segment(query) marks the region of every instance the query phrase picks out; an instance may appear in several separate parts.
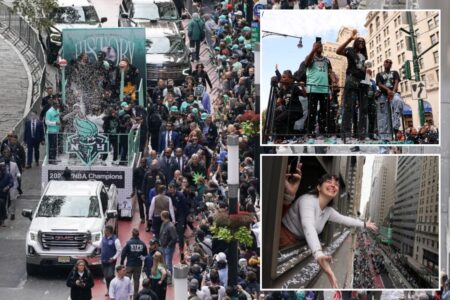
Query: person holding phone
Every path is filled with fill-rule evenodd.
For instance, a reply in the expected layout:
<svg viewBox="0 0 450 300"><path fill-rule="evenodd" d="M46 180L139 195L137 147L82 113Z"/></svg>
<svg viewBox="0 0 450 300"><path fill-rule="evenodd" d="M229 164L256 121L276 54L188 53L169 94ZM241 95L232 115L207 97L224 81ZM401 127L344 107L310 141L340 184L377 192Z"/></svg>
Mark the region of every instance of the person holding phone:
<svg viewBox="0 0 450 300"><path fill-rule="evenodd" d="M86 266L86 262L83 260L78 260L67 278L66 285L71 288L70 295L71 299L78 299L87 300L92 299L92 294L91 290L94 285L94 282L92 274Z"/></svg>
<svg viewBox="0 0 450 300"><path fill-rule="evenodd" d="M353 113L357 107L359 116L357 128L352 129L356 137L357 132L360 140L364 140L367 135L367 126L368 104L367 94L368 92L368 86L362 83L366 76L366 62L368 58L367 50L365 41L362 37L358 37L358 31L354 29L350 37L336 50L336 54L346 56L348 64L346 72L346 77L344 89L343 112L341 134L341 136L344 140L351 137ZM346 47L353 41L353 47Z"/></svg>
<svg viewBox="0 0 450 300"><path fill-rule="evenodd" d="M326 274L330 282L332 288L338 288L338 283L330 265L332 257L323 253L318 235L322 232L327 222L329 221L341 224L347 226L367 228L373 231L378 231L376 224L369 220L365 222L361 220L342 215L333 208L333 199L339 195L339 178L334 175L326 174L318 179L316 187L308 193L301 196L294 202L297 191L300 185L302 176L300 163L293 174L290 170L286 175L284 197L283 203L285 212L282 221L279 245L281 249L294 244L301 239L305 239L315 259Z"/></svg>
<svg viewBox="0 0 450 300"><path fill-rule="evenodd" d="M316 119L318 102L320 104L320 108L318 122L320 135L326 134L327 113L329 106L329 86L331 81L329 80L332 69L331 63L329 59L323 56L323 48L321 38L317 37L310 54L305 58L306 74L306 91L308 95L308 111L309 113L307 125L308 134L310 139L307 143L313 143L315 136Z"/></svg>

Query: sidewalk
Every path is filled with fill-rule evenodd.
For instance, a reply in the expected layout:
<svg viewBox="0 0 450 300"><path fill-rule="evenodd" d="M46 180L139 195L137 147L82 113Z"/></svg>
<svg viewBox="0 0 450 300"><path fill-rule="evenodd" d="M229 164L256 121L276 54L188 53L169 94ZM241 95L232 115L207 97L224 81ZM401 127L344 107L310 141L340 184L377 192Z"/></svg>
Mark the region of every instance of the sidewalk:
<svg viewBox="0 0 450 300"><path fill-rule="evenodd" d="M0 103L1 107L0 114L0 139L3 139L6 135L8 131L12 130L17 123L22 120L27 100L28 87L29 83L26 69L19 55L10 43L5 40L3 36L0 35L0 64L3 68L0 72L2 80L0 80L0 92L1 98Z"/></svg>

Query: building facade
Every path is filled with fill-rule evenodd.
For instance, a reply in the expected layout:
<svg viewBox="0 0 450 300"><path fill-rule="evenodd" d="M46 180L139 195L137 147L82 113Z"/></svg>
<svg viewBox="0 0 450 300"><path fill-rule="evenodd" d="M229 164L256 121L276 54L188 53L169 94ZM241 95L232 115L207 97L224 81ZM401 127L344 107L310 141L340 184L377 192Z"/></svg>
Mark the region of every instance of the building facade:
<svg viewBox="0 0 450 300"><path fill-rule="evenodd" d="M390 210L394 205L394 201L396 197L396 193L395 189L396 183L396 171L397 157L393 156L388 156L384 157L376 157L374 161L374 168L372 178L371 197L370 216L377 225L382 226L385 221L389 216L388 215Z"/></svg>
<svg viewBox="0 0 450 300"><path fill-rule="evenodd" d="M419 197L418 210L416 220L416 227L415 242L413 258L416 262L426 267L437 270L439 263L439 161L437 156L430 156L428 157L421 157L422 161L421 165L422 169L422 175L419 184Z"/></svg>
<svg viewBox="0 0 450 300"><path fill-rule="evenodd" d="M417 213L419 198L420 186L418 183L420 182L422 166L422 157L408 156L398 157L397 170L397 175L396 198L394 204L392 226L392 230L393 246L403 255L413 256L414 249Z"/></svg>
<svg viewBox="0 0 450 300"><path fill-rule="evenodd" d="M365 26L368 31L368 36L365 36L369 59L374 63L372 68L374 76L378 73L384 70L383 64L386 59L391 59L393 63L391 69L397 71L401 74L400 70L407 60L412 61L412 51L408 50L406 38L407 34L400 30L402 28L409 31L405 12L374 11L367 14ZM439 123L439 49L437 42L439 39L439 11L419 11L412 14L414 26L414 32L416 36L417 54L419 55L423 54L418 61L420 72L420 81L425 81L427 96L424 100L424 108L426 121L438 127ZM398 90L406 104L403 113L404 117L405 127L420 127L420 122L418 106L418 101L412 99L411 85L411 81L415 81L413 64L411 63L412 80L401 80ZM431 48L424 55L423 52L429 48Z"/></svg>

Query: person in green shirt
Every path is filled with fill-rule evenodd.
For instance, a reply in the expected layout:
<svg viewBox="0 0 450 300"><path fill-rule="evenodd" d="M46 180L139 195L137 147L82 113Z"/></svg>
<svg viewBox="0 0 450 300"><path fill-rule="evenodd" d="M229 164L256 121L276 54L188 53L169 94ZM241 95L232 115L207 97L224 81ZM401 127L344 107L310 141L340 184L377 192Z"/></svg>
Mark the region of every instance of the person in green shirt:
<svg viewBox="0 0 450 300"><path fill-rule="evenodd" d="M58 139L58 134L60 130L60 125L61 125L60 121L59 102L57 99L53 99L52 106L46 113L45 118L45 123L47 127L48 147L49 151L48 152L48 162L51 164L55 164L57 151Z"/></svg>
<svg viewBox="0 0 450 300"><path fill-rule="evenodd" d="M187 95L186 99L181 105L180 109L181 113L185 113L188 109L188 107L194 104L194 95L191 93Z"/></svg>
<svg viewBox="0 0 450 300"><path fill-rule="evenodd" d="M329 75L332 70L331 63L328 58L323 56L323 48L322 44L318 38L314 44L312 50L305 60L306 70L306 89L308 96L308 106L309 110L308 123L308 133L313 139L315 136L316 119L318 104L320 105L318 118L319 132L322 135L326 133L326 128L329 94L329 86L330 84Z"/></svg>
<svg viewBox="0 0 450 300"><path fill-rule="evenodd" d="M164 263L163 255L157 250L153 255L153 264L151 270L151 277L150 275L151 283L151 289L158 295L158 299L165 300L167 287L167 283L166 279L167 275L167 269Z"/></svg>

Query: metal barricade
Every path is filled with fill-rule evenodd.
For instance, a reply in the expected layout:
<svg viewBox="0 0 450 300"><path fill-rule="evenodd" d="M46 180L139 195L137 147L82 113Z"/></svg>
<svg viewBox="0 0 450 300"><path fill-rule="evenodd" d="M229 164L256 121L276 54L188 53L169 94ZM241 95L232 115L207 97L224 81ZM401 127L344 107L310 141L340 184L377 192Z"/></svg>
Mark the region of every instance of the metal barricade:
<svg viewBox="0 0 450 300"><path fill-rule="evenodd" d="M13 12L11 8L4 3L0 3L0 34L3 36L17 48L25 59L30 69L32 77L32 97L29 107L25 108L26 111L31 110L40 98L45 88L46 80L46 70L45 53L40 41L38 32L23 18ZM19 134L19 140L22 140L23 119L14 126L14 130Z"/></svg>

